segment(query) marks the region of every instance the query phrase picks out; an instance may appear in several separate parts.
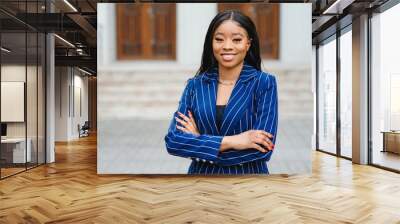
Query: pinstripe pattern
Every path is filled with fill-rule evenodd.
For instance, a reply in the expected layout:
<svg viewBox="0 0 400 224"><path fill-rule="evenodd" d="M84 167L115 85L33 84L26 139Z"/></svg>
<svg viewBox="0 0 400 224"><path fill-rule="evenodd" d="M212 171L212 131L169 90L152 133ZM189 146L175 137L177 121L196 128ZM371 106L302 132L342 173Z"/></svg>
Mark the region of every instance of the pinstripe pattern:
<svg viewBox="0 0 400 224"><path fill-rule="evenodd" d="M245 64L237 81L233 89L225 109L220 129L217 128L216 121L216 101L218 70L214 69L193 78L189 79L179 102L178 111L188 116L188 110L192 111L198 128L201 135L197 136L183 132L176 128L176 119L172 119L167 135L165 137L166 148L170 154L178 156L193 159L188 171L189 174L250 174L255 173L268 174L268 170L266 162L270 160L272 152L263 153L254 149L240 150L242 151L230 150L219 154L219 150L223 136L228 136L244 132L251 129L258 130L264 130L276 136L278 116L277 93L277 85L274 75L257 70L251 66ZM178 116L176 111L173 117ZM276 137L271 140L275 143Z"/></svg>

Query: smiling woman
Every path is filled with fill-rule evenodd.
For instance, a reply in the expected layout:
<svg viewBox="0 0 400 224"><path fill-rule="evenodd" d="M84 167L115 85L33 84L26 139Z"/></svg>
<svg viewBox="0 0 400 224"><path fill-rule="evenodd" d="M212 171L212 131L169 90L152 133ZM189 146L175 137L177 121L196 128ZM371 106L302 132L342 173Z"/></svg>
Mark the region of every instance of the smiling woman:
<svg viewBox="0 0 400 224"><path fill-rule="evenodd" d="M193 159L188 171L189 174L269 174L266 162L270 160L276 138L278 114L276 79L273 75L261 71L261 63L259 41L255 26L251 19L238 11L224 11L216 15L210 24L205 38L201 66L194 78L189 79L182 95L177 111L174 115L165 139L167 149L170 154Z"/></svg>

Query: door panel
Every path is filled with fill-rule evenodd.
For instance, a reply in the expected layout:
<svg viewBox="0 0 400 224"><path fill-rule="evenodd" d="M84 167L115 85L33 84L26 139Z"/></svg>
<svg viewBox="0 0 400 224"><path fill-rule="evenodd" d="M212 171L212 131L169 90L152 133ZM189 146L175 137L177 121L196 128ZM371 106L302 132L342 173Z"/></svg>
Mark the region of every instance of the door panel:
<svg viewBox="0 0 400 224"><path fill-rule="evenodd" d="M260 49L261 55L263 59L279 59L279 25L280 21L279 4L251 4L223 3L219 3L218 6L218 11L229 10L238 10L250 17L253 21L255 23L260 42Z"/></svg>
<svg viewBox="0 0 400 224"><path fill-rule="evenodd" d="M176 8L175 4L153 4L147 3L145 4L117 4L117 49L117 55L118 59L145 59L149 60L154 59L175 59L176 57L175 51L176 27Z"/></svg>

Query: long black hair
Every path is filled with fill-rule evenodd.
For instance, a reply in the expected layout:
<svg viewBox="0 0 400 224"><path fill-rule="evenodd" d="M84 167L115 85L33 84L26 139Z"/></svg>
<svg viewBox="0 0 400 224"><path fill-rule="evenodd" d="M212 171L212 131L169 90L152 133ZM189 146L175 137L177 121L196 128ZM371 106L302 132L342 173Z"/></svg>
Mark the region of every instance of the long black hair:
<svg viewBox="0 0 400 224"><path fill-rule="evenodd" d="M239 11L235 10L227 10L217 14L213 19L209 25L205 39L200 67L196 74L196 76L207 71L217 66L219 64L214 56L212 44L215 31L223 22L227 20L231 20L236 22L243 28L247 31L248 37L251 42L250 47L245 57L244 61L248 64L261 71L261 60L260 53L259 40L256 28L253 22L250 18Z"/></svg>

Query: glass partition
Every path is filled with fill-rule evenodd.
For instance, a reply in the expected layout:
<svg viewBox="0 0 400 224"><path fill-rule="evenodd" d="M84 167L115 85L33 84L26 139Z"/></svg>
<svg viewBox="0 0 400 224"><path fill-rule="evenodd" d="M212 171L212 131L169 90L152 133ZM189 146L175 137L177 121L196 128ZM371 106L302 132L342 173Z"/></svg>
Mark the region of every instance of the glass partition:
<svg viewBox="0 0 400 224"><path fill-rule="evenodd" d="M336 38L331 38L334 39L324 44L319 46L318 50L318 54L319 58L317 63L319 64L318 71L318 83L319 87L318 98L318 111L319 115L318 120L318 145L319 149L328 152L336 154Z"/></svg>
<svg viewBox="0 0 400 224"><path fill-rule="evenodd" d="M28 168L33 167L37 165L38 149L37 133L38 131L38 110L37 103L38 93L37 83L38 75L38 65L37 67L38 59L38 51L37 47L38 43L38 36L36 32L27 32L27 53L28 51L27 60L27 97L26 101L27 105L26 109L27 111L27 150L30 151L30 157L27 164Z"/></svg>
<svg viewBox="0 0 400 224"><path fill-rule="evenodd" d="M27 57L26 46L26 32L16 32L4 33L1 34L1 44L2 48L1 53L1 108L0 106L2 127L3 130L1 144L2 178L22 171L26 169L26 162L30 162L31 155L31 151L27 151L26 136L26 94L26 80L27 70L26 61Z"/></svg>
<svg viewBox="0 0 400 224"><path fill-rule="evenodd" d="M340 148L341 156L352 158L352 34L351 30L340 36L340 113L341 129L340 134L341 144Z"/></svg>
<svg viewBox="0 0 400 224"><path fill-rule="evenodd" d="M45 77L46 54L45 50L46 50L45 46L46 42L45 35L42 33L38 33L38 63L37 67L38 71L37 82L37 87L38 93L37 99L38 103L37 108L37 126L38 124L37 144L38 150L37 161L39 165L45 163L45 157L46 159L45 150L45 95L46 91L45 90L46 86L45 81L46 81Z"/></svg>
<svg viewBox="0 0 400 224"><path fill-rule="evenodd" d="M400 51L400 34L398 31L398 21L400 21L400 6L399 4L381 13L375 15L371 18L372 50L372 62L371 85L372 92L371 97L371 120L372 154L371 156L373 164L400 171L400 77L400 65L398 55Z"/></svg>
<svg viewBox="0 0 400 224"><path fill-rule="evenodd" d="M44 1L31 1L26 5L27 1L11 2L5 2L1 1L0 6L13 13L7 14L0 12L0 42L1 50L0 65L1 97L0 114L1 128L0 161L0 178L4 178L41 164L45 163L45 65L46 53L45 47L46 43L45 34L15 19L13 16L17 17L24 16L24 12L33 13L40 13L44 12Z"/></svg>

